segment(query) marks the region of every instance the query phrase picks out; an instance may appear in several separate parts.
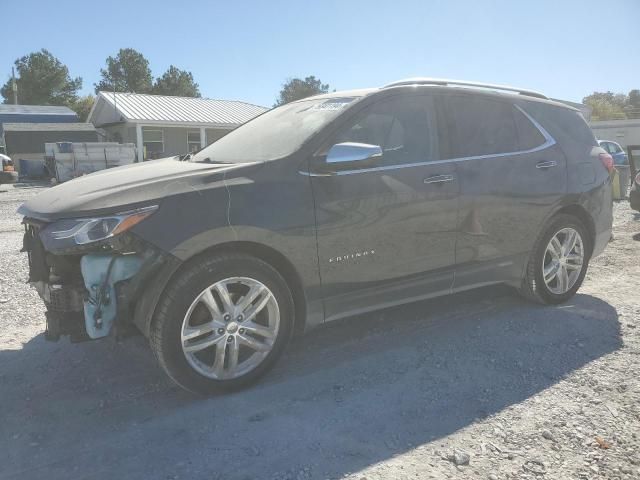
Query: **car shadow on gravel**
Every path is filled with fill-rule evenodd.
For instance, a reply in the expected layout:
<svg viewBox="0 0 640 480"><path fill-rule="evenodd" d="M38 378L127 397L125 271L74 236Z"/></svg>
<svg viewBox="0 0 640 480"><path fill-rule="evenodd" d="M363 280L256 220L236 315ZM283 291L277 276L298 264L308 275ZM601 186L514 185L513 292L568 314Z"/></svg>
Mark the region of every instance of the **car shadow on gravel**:
<svg viewBox="0 0 640 480"><path fill-rule="evenodd" d="M19 350L0 350L0 424L7 435L0 436L0 478L28 477L67 478L70 472L94 478L221 478L228 479L279 478L339 478L448 435L522 401L560 381L579 368L622 347L617 312L610 304L590 295L578 295L564 306L544 307L524 303L503 287L493 287L387 310L330 325L295 340L275 370L254 387L241 392L209 398L197 398L168 383L141 337L119 344L107 341L76 345L45 343L40 334Z"/></svg>

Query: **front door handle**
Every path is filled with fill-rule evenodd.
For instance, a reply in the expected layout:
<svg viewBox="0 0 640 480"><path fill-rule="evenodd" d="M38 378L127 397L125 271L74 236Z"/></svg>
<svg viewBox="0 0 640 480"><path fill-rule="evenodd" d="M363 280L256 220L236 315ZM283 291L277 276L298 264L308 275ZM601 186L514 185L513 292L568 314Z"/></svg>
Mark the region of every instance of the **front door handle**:
<svg viewBox="0 0 640 480"><path fill-rule="evenodd" d="M539 169L546 169L551 168L557 166L557 162L553 161L544 161L536 164L536 168Z"/></svg>
<svg viewBox="0 0 640 480"><path fill-rule="evenodd" d="M434 184L451 182L455 179L453 175L436 175L424 179L424 183L427 184Z"/></svg>

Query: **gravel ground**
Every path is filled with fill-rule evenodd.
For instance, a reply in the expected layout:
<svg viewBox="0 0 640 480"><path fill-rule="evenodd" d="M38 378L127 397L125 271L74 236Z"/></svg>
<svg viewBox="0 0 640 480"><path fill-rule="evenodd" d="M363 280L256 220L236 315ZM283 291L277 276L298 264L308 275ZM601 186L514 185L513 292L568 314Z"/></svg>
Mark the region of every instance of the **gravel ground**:
<svg viewBox="0 0 640 480"><path fill-rule="evenodd" d="M540 307L523 302L505 287L489 288L392 309L326 327L294 342L276 369L254 388L234 394L204 399L187 394L169 383L156 365L142 337L119 344L109 340L74 345L43 341L44 309L36 293L24 284L27 274L26 257L20 253L21 228L15 208L38 189L0 186L0 221L0 478L283 479L563 479L640 479L640 218L624 202L615 205L615 239L602 256L594 260L582 290L570 303L556 307Z"/></svg>

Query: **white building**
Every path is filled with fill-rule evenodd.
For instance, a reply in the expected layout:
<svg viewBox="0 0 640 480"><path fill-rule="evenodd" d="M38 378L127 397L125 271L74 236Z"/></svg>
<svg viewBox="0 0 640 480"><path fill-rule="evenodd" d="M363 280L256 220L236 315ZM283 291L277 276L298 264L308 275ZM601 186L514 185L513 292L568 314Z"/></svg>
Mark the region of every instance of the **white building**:
<svg viewBox="0 0 640 480"><path fill-rule="evenodd" d="M593 121L589 123L598 140L610 140L619 143L625 150L629 147L635 147L640 150L640 119L628 119L624 120L615 120Z"/></svg>
<svg viewBox="0 0 640 480"><path fill-rule="evenodd" d="M128 93L117 93L100 91L87 121L106 132L105 141L136 144L139 159L151 159L184 154L200 149L220 138L233 129L267 110L267 108L240 101L218 100L203 98L181 97Z"/></svg>

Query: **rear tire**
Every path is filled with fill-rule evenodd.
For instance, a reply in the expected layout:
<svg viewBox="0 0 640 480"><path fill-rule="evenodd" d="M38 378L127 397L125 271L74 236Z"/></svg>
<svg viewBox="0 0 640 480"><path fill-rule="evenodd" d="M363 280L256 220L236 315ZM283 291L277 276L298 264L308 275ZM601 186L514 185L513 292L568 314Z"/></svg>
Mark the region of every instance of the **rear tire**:
<svg viewBox="0 0 640 480"><path fill-rule="evenodd" d="M274 268L260 259L243 254L225 253L191 262L168 285L156 308L150 331L150 345L159 363L173 381L183 388L192 392L203 394L240 389L254 383L274 365L284 350L293 330L293 300L286 282Z"/></svg>
<svg viewBox="0 0 640 480"><path fill-rule="evenodd" d="M533 302L544 304L560 304L573 297L582 284L587 271L592 249L592 241L585 226L577 217L566 214L559 214L554 218L537 241L531 254L520 291L521 295ZM571 249L567 250L572 244L574 232L577 236Z"/></svg>

